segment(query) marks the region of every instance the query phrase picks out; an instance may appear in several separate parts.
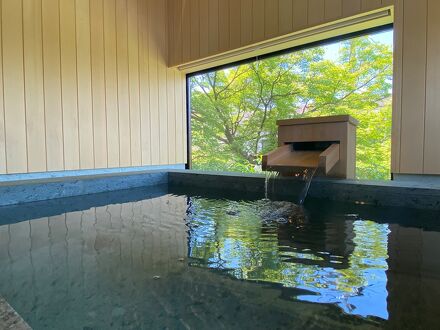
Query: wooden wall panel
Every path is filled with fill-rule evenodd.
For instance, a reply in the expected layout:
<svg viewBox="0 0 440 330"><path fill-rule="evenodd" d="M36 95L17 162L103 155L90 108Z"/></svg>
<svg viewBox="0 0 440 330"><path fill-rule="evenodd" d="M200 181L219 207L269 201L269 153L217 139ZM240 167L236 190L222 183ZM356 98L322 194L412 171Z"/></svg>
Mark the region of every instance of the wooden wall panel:
<svg viewBox="0 0 440 330"><path fill-rule="evenodd" d="M44 88L46 123L46 139L47 161L47 171L59 171L65 169L64 162L64 155L65 151L63 146L64 142L63 114L61 96L61 74L60 29L59 2L56 0L42 0L42 20L43 42Z"/></svg>
<svg viewBox="0 0 440 330"><path fill-rule="evenodd" d="M279 33L279 1L277 0L265 0L265 6L264 10L265 14L264 16L265 28L265 38L272 38L278 35Z"/></svg>
<svg viewBox="0 0 440 330"><path fill-rule="evenodd" d="M264 40L265 28L265 0L253 0L252 4L252 8L248 9L252 11L252 41L255 42L259 41Z"/></svg>
<svg viewBox="0 0 440 330"><path fill-rule="evenodd" d="M25 76L25 97L26 105L28 153L28 168L29 172L42 172L46 171L46 151L45 128L45 113L44 100L43 77L43 64L41 6L41 0L23 0L23 7L24 60ZM0 164L0 172L4 173L5 169L2 170ZM0 85L0 90L4 89ZM0 154L2 149L0 146Z"/></svg>
<svg viewBox="0 0 440 330"><path fill-rule="evenodd" d="M200 25L199 32L200 47L199 51L200 53L200 57L204 57L208 55L209 53L209 2L205 0L206 1L200 1L199 4ZM173 28L169 25L169 29Z"/></svg>
<svg viewBox="0 0 440 330"><path fill-rule="evenodd" d="M92 70L91 74L92 84L92 105L93 125L94 167L99 168L107 168L107 125L106 102L105 60L104 47L104 7L103 0L90 0L91 56L91 64Z"/></svg>
<svg viewBox="0 0 440 330"><path fill-rule="evenodd" d="M151 164L151 137L150 132L151 128L150 113L150 97L149 74L149 51L148 8L146 1L139 1L138 17L139 45L139 76L140 96L139 100L140 104L141 144L141 156L142 164Z"/></svg>
<svg viewBox="0 0 440 330"><path fill-rule="evenodd" d="M341 18L343 16L342 5L342 0L325 0L325 10L324 8L325 14L325 20L329 21Z"/></svg>
<svg viewBox="0 0 440 330"><path fill-rule="evenodd" d="M139 100L140 96L139 81L139 41L138 22L138 0L128 0L127 6L128 10L127 12L128 18L128 54L129 76L129 98L130 122L131 166L138 166L142 165L141 156L141 144L140 107Z"/></svg>
<svg viewBox="0 0 440 330"><path fill-rule="evenodd" d="M240 2L236 1L230 1L229 4L230 18L229 23L230 45L228 45L232 48L237 48L241 46L241 6Z"/></svg>
<svg viewBox="0 0 440 330"><path fill-rule="evenodd" d="M323 0L309 0L308 3L308 25L317 25L320 23L324 22L325 18L325 1Z"/></svg>
<svg viewBox="0 0 440 330"><path fill-rule="evenodd" d="M4 0L2 3L2 17L3 69L4 116L6 137L6 160L8 172L27 172L27 147L26 124L26 114L24 98L24 79L23 54L22 5L21 1L11 0Z"/></svg>
<svg viewBox="0 0 440 330"><path fill-rule="evenodd" d="M240 13L240 18L241 22L240 26L241 30L241 43L244 44L248 44L252 42L252 9L251 11L252 5L252 0L243 0L239 3L241 4ZM212 38L211 34L209 38Z"/></svg>
<svg viewBox="0 0 440 330"><path fill-rule="evenodd" d="M381 0L362 0L361 3L361 9L362 11L366 11L374 9L382 5L382 4Z"/></svg>
<svg viewBox="0 0 440 330"><path fill-rule="evenodd" d="M94 168L94 135L93 130L94 122L92 106L91 63L91 41L90 18L90 5L89 0L76 0L76 43L77 47L76 51L77 55L78 110L79 132L80 158L80 169Z"/></svg>
<svg viewBox="0 0 440 330"><path fill-rule="evenodd" d="M182 4L183 0L176 0L173 6L167 2L167 11L169 11L168 20L168 25L169 29L168 40L169 44L174 44L176 49L180 50L175 52L170 53L170 56L173 56L175 62L177 59L181 60L183 47L182 44L182 15L178 15L182 12ZM208 2L205 6L209 6ZM138 4L139 7L143 4ZM209 17L209 14L205 16Z"/></svg>
<svg viewBox="0 0 440 330"><path fill-rule="evenodd" d="M127 9L127 0L116 0L116 44L117 50L116 54L117 64L117 88L119 124L119 137L120 159L120 166L123 167L131 166L131 151L130 128L129 88L128 67L128 52Z"/></svg>
<svg viewBox="0 0 440 330"><path fill-rule="evenodd" d="M190 0L182 0L182 11L178 14L184 16L181 18L182 24L182 62L188 61L192 58L191 55L191 4ZM175 5L174 3L171 3L170 6ZM172 51L176 51L174 47ZM147 1L148 4L150 0ZM177 50L179 52L181 50ZM215 49L218 50L218 48Z"/></svg>
<svg viewBox="0 0 440 330"><path fill-rule="evenodd" d="M279 15L278 13L279 21L279 25L278 29L280 34L284 34L290 32L288 31L292 31L293 15L293 1L291 0L279 0Z"/></svg>
<svg viewBox="0 0 440 330"><path fill-rule="evenodd" d="M191 31L190 40L190 50L191 58L200 57L200 23L201 19L200 12L199 7L200 9L199 0L188 0L190 3L190 27Z"/></svg>
<svg viewBox="0 0 440 330"><path fill-rule="evenodd" d="M230 0L219 0L218 22L219 26L219 51L225 51L230 49L230 13L229 6Z"/></svg>
<svg viewBox="0 0 440 330"><path fill-rule="evenodd" d="M440 11L440 2L436 0L428 0L427 10L428 14L427 18L428 22L427 39L427 53L426 102L424 148L424 174L440 174L440 149L439 145L440 137L440 51L440 22L438 18Z"/></svg>
<svg viewBox="0 0 440 330"><path fill-rule="evenodd" d="M160 140L159 117L159 97L158 90L159 92L158 77L158 51L159 43L158 39L159 37L157 31L153 28L159 23L157 15L154 10L154 0L149 0L147 6L148 4L148 30L149 34L148 38L149 78L149 93L150 125L149 132L150 130L151 160L152 164L160 164Z"/></svg>
<svg viewBox="0 0 440 330"><path fill-rule="evenodd" d="M298 30L300 30L307 27L308 25L308 0L293 0L293 31Z"/></svg>
<svg viewBox="0 0 440 330"><path fill-rule="evenodd" d="M219 20L218 16L219 6L219 0L208 0L208 11L209 15L208 20L208 43L209 41L208 50L208 54L212 53L219 49L219 39L218 35L219 31ZM174 45L170 44L172 54L173 52L173 46Z"/></svg>
<svg viewBox="0 0 440 330"><path fill-rule="evenodd" d="M0 174L70 170L166 164L184 161L183 145L185 100L184 94L185 78L181 73L167 67L168 55L168 37L174 32L179 32L175 40L183 46L182 22L169 22L169 7L166 1L146 0L5 0L0 2L0 47ZM204 35L205 51L200 47L200 53L208 53L208 38ZM187 0L176 0L180 4L177 10L182 11ZM183 49L176 58L182 59Z"/></svg>
<svg viewBox="0 0 440 330"><path fill-rule="evenodd" d="M400 173L400 143L401 121L401 111L402 91L403 55L402 51L404 23L403 16L404 11L403 0L397 0L394 7L395 11L394 30L393 41L394 45L393 74L393 106L392 120L391 151L392 156L391 159L391 173Z"/></svg>
<svg viewBox="0 0 440 330"><path fill-rule="evenodd" d="M158 57L157 61L158 71L158 92L159 102L158 106L159 120L159 164L168 164L169 161L168 156L169 141L168 122L168 115L167 111L170 100L167 99L167 55L168 57L166 25L161 29L156 29L157 33ZM153 0L154 7L156 8L154 11L157 17L157 22L155 26L159 25L167 19L166 12L166 2Z"/></svg>
<svg viewBox="0 0 440 330"><path fill-rule="evenodd" d="M167 119L166 121L167 125L166 129L167 133L167 140L169 147L167 149L168 152L167 157L167 162L172 163L176 163L176 152L174 152L174 148L170 146L176 146L176 119L175 92L175 73L171 70L166 70L166 79L167 89L166 93L167 105Z"/></svg>
<svg viewBox="0 0 440 330"><path fill-rule="evenodd" d="M424 112L426 99L425 100L426 84L426 68L427 46L426 32L427 12L427 0L411 1L404 1L404 31L402 51L403 53L402 99L401 112L401 131L400 170L403 173L423 173L424 126L425 124Z"/></svg>
<svg viewBox="0 0 440 330"><path fill-rule="evenodd" d="M187 96L186 89L186 82L183 78L179 80L180 84L181 92L182 97L181 102L182 122L182 127L184 128L182 131L183 135L182 137L183 151L184 163L188 163L189 161L188 156L187 158L188 152L188 145L187 141L188 135L187 136L188 130L185 128L188 128L188 121L186 105L186 100ZM184 77L181 73L180 77Z"/></svg>
<svg viewBox="0 0 440 330"><path fill-rule="evenodd" d="M4 101L2 92L0 92L0 173L7 173L6 154L6 141L5 122ZM3 49L2 42L0 42L0 77L3 78ZM3 79L0 79L0 90L3 91ZM0 38L2 35L2 25L0 22ZM0 17L2 17L2 7L0 4Z"/></svg>
<svg viewBox="0 0 440 330"><path fill-rule="evenodd" d="M354 15L360 12L361 8L361 0L343 0L343 16L349 16Z"/></svg>
<svg viewBox="0 0 440 330"><path fill-rule="evenodd" d="M391 0L204 0L167 0L168 16L168 21L170 25L181 22L182 29L169 36L170 51L169 58L169 65L173 66L189 62L279 36L324 23L336 19L350 16L389 5ZM182 45L174 43L176 38L183 41ZM180 56L182 50L184 55Z"/></svg>
<svg viewBox="0 0 440 330"><path fill-rule="evenodd" d="M186 111L186 102L183 102L185 93L182 87L185 82L185 78L183 74L175 70L174 75L175 73L175 111L176 135L175 139L176 145L175 149L176 151L176 163L184 163L184 145L186 142L183 138L183 133L186 129L186 123L184 123L184 117L183 115Z"/></svg>
<svg viewBox="0 0 440 330"><path fill-rule="evenodd" d="M105 72L106 99L107 125L107 136L108 158L108 167L118 167L120 164L120 157L119 153L120 149L119 142L119 125L118 102L117 66L116 43L116 5L115 0L104 0L104 34L105 58L104 62Z"/></svg>
<svg viewBox="0 0 440 330"><path fill-rule="evenodd" d="M60 26L60 49L61 71L61 95L62 109L63 131L63 144L65 149L70 151L64 153L64 169L69 170L73 170L79 168L80 164L79 149L79 135L78 112L78 95L77 88L78 84L77 77L76 34L76 19L75 2L70 0L60 0L59 4L60 22L64 22Z"/></svg>

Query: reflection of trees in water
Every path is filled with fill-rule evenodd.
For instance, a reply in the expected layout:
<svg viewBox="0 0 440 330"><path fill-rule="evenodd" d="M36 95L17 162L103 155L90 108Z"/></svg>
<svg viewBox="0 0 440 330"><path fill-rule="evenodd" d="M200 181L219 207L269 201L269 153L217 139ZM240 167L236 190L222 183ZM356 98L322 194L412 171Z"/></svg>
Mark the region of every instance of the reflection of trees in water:
<svg viewBox="0 0 440 330"><path fill-rule="evenodd" d="M386 288L387 244L388 226L370 221L339 219L307 219L293 216L287 221L280 221L278 213L271 223L267 218L263 219L260 211L262 201L252 202L238 202L211 200L193 198L188 216L188 221L191 233L189 239L190 255L194 260L194 264L225 271L236 278L281 284L285 286L309 290L320 294L321 298L306 297L304 300L342 303L350 297L361 296L367 288L380 282L380 287ZM353 307L346 302L345 310L350 311Z"/></svg>

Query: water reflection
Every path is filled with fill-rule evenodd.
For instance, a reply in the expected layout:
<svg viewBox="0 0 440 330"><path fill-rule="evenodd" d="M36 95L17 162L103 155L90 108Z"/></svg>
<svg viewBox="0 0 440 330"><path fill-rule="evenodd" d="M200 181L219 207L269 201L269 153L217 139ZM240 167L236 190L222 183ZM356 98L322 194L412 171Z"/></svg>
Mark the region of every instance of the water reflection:
<svg viewBox="0 0 440 330"><path fill-rule="evenodd" d="M188 216L188 224L190 228L190 255L194 260L194 265L204 266L221 270L239 279L281 284L286 287L300 289L294 298L305 301L320 303L336 304L347 313L365 316L372 316L388 319L386 304L387 294L386 285L388 225L374 222L341 217L336 219L309 219L297 205L286 202L274 202L263 200L248 203L200 199L195 198L191 200Z"/></svg>
<svg viewBox="0 0 440 330"><path fill-rule="evenodd" d="M289 202L192 197L161 193L129 201L126 195L119 204L114 195L110 205L103 204L107 197L89 196L79 203L67 203L63 206L41 203L29 206L25 213L21 206L0 211L0 254L0 293L35 329L118 328L286 328L293 329L316 328L345 328L386 326L390 328L439 328L440 320L437 304L440 293L440 225L437 214L417 214L407 211L321 203L308 204L303 208Z"/></svg>

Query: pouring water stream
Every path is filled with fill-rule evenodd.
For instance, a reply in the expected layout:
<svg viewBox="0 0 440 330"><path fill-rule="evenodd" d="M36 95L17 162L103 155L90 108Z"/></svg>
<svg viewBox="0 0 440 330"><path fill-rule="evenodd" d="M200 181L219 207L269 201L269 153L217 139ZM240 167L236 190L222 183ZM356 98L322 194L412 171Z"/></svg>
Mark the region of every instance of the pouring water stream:
<svg viewBox="0 0 440 330"><path fill-rule="evenodd" d="M296 176L301 177L305 184L299 196L299 203L300 205L304 204L305 201L309 191L311 184L312 181L316 173L317 169L318 168L305 168L302 173L293 172ZM275 179L280 173L276 171L266 171L265 174L265 200L269 199L269 187L270 181L271 179Z"/></svg>

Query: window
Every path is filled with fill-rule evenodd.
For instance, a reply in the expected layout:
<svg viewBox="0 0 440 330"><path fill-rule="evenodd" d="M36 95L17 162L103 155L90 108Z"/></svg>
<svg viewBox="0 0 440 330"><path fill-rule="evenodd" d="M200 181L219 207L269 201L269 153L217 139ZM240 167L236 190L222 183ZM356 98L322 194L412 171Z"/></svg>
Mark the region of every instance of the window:
<svg viewBox="0 0 440 330"><path fill-rule="evenodd" d="M261 171L261 156L277 147L277 131L276 120L290 118L350 114L360 121L357 136L357 178L362 179L390 179L391 142L392 48L392 30L388 29L374 34L364 35L323 45L297 50L231 67L188 76L190 89L192 169L252 172Z"/></svg>

